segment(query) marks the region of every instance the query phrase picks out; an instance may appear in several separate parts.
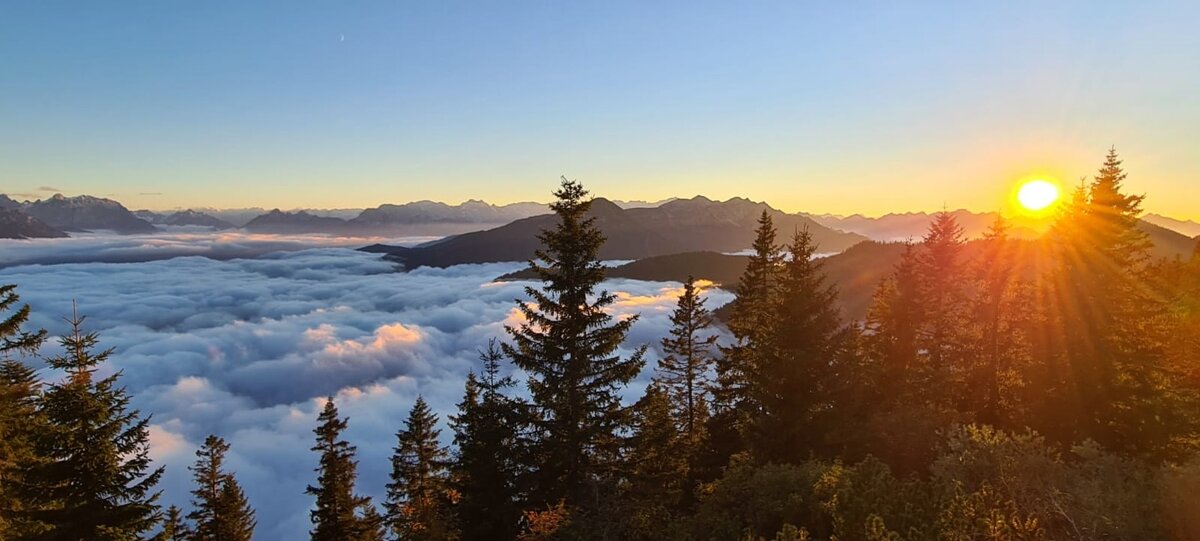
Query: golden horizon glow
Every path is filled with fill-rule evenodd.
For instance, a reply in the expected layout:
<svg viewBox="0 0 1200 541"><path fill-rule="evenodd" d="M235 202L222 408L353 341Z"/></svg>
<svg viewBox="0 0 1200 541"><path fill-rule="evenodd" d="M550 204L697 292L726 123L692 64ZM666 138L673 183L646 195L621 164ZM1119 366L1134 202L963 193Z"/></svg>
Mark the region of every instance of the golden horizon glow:
<svg viewBox="0 0 1200 541"><path fill-rule="evenodd" d="M1016 200L1022 209L1031 213L1039 213L1045 211L1053 206L1060 200L1061 195L1058 185L1043 179L1033 179L1021 183L1016 194Z"/></svg>

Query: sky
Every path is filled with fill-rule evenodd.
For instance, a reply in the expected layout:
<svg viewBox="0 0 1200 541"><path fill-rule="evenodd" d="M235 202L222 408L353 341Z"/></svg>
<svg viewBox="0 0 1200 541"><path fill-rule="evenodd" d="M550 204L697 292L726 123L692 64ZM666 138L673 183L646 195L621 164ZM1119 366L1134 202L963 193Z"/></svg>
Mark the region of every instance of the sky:
<svg viewBox="0 0 1200 541"><path fill-rule="evenodd" d="M350 208L428 199L454 203L473 198L499 203L547 199L561 174L581 181L596 194L615 199L655 200L673 196L750 197L789 211L877 214L948 207L995 211L1019 179L1040 175L1070 185L1097 169L1111 145L1125 157L1131 191L1148 194L1145 209L1188 220L1200 217L1200 42L1198 2L845 2L823 5L801 2L314 2L290 0L253 2L6 2L0 9L0 191L38 198L54 193L108 195L133 208L225 207Z"/></svg>

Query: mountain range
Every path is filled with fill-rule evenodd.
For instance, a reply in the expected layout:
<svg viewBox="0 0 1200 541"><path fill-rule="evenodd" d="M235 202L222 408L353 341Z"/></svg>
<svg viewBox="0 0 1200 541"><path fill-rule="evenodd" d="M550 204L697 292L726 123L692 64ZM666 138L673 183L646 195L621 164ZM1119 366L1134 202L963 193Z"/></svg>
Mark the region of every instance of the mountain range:
<svg viewBox="0 0 1200 541"><path fill-rule="evenodd" d="M67 232L83 232L95 230L109 230L124 234L156 232L157 228L136 216L118 202L108 199L84 195L72 197L67 197L60 194L41 200L18 202L0 193L0 207L8 211L9 216L0 227L0 238L21 238L62 237Z"/></svg>
<svg viewBox="0 0 1200 541"><path fill-rule="evenodd" d="M436 236L451 235L499 226L524 218L547 213L549 208L545 204L529 202L497 205L470 199L462 204L454 205L430 201L421 201L402 204L386 204L363 210L351 219L324 216L304 210L289 212L276 209L250 220L243 227L250 231L266 233L312 233L349 235Z"/></svg>
<svg viewBox="0 0 1200 541"><path fill-rule="evenodd" d="M1180 233L1190 237L1200 237L1200 223L1189 220L1181 220L1152 213L1147 213L1141 219L1145 221Z"/></svg>
<svg viewBox="0 0 1200 541"><path fill-rule="evenodd" d="M233 224L205 213L189 209L174 212L169 214L155 212L147 210L134 211L134 215L155 225L176 226L207 227L214 230L222 230L236 228Z"/></svg>
<svg viewBox="0 0 1200 541"><path fill-rule="evenodd" d="M0 206L0 238L14 239L57 238L68 237L66 233L47 225L41 221L23 212L18 208Z"/></svg>
<svg viewBox="0 0 1200 541"><path fill-rule="evenodd" d="M595 198L589 213L607 239L599 254L601 259L612 260L636 259L692 251L736 252L747 249L751 244L758 218L764 210L771 215L778 230L785 236L806 227L824 252L838 252L868 239L861 235L830 229L803 215L785 213L762 203L736 197L720 203L698 195L694 198L673 200L659 206L624 209L607 199ZM414 247L372 245L364 250L380 253L408 268L423 266L443 267L458 264L521 261L531 258L539 245L538 234L556 223L557 216L547 214L521 219L497 228L463 234Z"/></svg>

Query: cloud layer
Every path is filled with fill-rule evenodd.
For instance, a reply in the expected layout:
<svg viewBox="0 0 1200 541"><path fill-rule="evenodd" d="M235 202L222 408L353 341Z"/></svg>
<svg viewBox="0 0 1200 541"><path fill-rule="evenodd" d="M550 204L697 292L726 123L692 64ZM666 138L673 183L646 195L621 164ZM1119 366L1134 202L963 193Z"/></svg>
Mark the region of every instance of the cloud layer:
<svg viewBox="0 0 1200 541"><path fill-rule="evenodd" d="M258 511L260 539L301 539L310 528L305 486L314 480L315 456L310 450L315 419L326 395L335 395L342 414L351 417L348 437L359 449L361 491L381 499L395 433L416 396L422 393L444 421L461 396L465 374L476 365L478 351L492 337L504 337L503 324L514 321L514 300L523 296L522 283L493 283L490 279L518 268L516 264L471 265L397 273L377 256L334 247L304 249L304 239L277 239L296 251L266 253L251 259L215 259L197 256L147 261L144 252L163 254L160 246L121 247L137 264L88 263L15 266L0 271L0 283L18 283L21 296L35 308L32 324L60 334L74 298L105 346L117 349L105 372L120 370L137 408L153 416L151 435L154 458L169 467L163 485L166 503L186 503L189 485L188 466L198 443L210 432L226 437L233 447L230 461ZM631 333L629 345L656 344L669 326L668 315L680 290L678 284L615 280L604 285L618 294L615 315L641 314ZM638 394L656 357L653 349L646 373L629 391L630 399ZM728 293L712 289L712 308L730 300ZM224 242L212 234L194 242L210 246ZM177 244L187 250L192 241L176 239ZM8 246L0 246L0 256L9 256Z"/></svg>
<svg viewBox="0 0 1200 541"><path fill-rule="evenodd" d="M147 262L186 256L201 256L219 260L255 257L274 252L302 250L318 247L356 247L376 242L383 242L394 245L409 245L429 240L433 237L418 237L394 239L385 238L343 237L323 235L288 235L256 234L240 231L215 232L205 227L180 227L160 226L161 233L130 235L119 235L108 233L73 233L71 237L59 239L16 240L0 239L0 268L24 265L98 262L119 263Z"/></svg>

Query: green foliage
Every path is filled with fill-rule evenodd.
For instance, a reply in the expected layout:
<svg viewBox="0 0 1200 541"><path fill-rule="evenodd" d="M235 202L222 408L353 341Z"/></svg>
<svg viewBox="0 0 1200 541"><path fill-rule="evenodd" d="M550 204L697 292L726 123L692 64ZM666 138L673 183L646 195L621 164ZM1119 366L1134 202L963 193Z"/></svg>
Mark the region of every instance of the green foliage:
<svg viewBox="0 0 1200 541"><path fill-rule="evenodd" d="M405 423L405 428L397 433L397 443L392 456L391 481L388 485L387 520L396 536L404 540L441 540L454 539L457 535L449 509L453 497L447 481L448 451L437 441L441 431L436 428L438 420L422 397L418 396Z"/></svg>
<svg viewBox="0 0 1200 541"><path fill-rule="evenodd" d="M318 427L313 431L316 435L316 444L311 450L319 452L319 459L317 485L308 485L306 493L316 497L315 507L309 514L314 527L310 533L313 541L336 541L377 539L380 532L377 515L369 498L354 494L355 482L357 477L355 456L356 448L340 438L347 425L347 421L339 418L336 406L330 396L318 418Z"/></svg>
<svg viewBox="0 0 1200 541"><path fill-rule="evenodd" d="M163 522L162 528L159 533L152 537L152 541L190 541L193 534L183 519L181 510L175 506L170 506L167 510Z"/></svg>
<svg viewBox="0 0 1200 541"><path fill-rule="evenodd" d="M505 396L504 392L515 385L513 378L500 375L501 354L494 339L481 355L483 370L480 376L469 373L463 400L459 405L459 414L450 418L457 452L451 467L451 484L461 498L456 506L462 538L468 540L515 539L520 511L517 502L517 481L521 472L517 458L520 447L518 432L522 402Z"/></svg>
<svg viewBox="0 0 1200 541"><path fill-rule="evenodd" d="M679 431L672 416L671 404L667 392L653 384L634 407L634 432L630 440L626 466L627 481L624 491L628 512L628 534L623 536L632 539L663 539L679 528L680 511L690 503L692 484L689 474L686 434Z"/></svg>
<svg viewBox="0 0 1200 541"><path fill-rule="evenodd" d="M702 488L701 499L693 516L692 533L696 539L727 540L740 538L747 534L754 538L772 535L781 530L785 524L822 525L814 488L827 466L817 462L808 462L800 465L782 464L769 464L757 466L745 455L737 455L721 478Z"/></svg>
<svg viewBox="0 0 1200 541"><path fill-rule="evenodd" d="M232 474L223 469L225 455L230 446L221 438L210 435L196 452L197 460L194 466L190 467L196 487L193 491L192 511L187 518L195 525L191 537L192 541L248 541L252 539L256 523L253 511L250 507L240 486Z"/></svg>
<svg viewBox="0 0 1200 541"><path fill-rule="evenodd" d="M98 334L82 332L84 318L76 316L68 320L73 330L59 341L65 353L46 358L48 366L66 373L62 382L49 384L38 403L48 427L37 436L37 451L43 460L30 471L30 482L36 483L37 504L42 504L32 514L35 519L46 524L49 531L38 535L39 539L85 539L122 541L136 539L155 526L159 519L157 500L159 493L153 491L163 472L162 468L152 469L149 454L148 420L129 408L130 396L118 384L119 374L97 380L94 373L110 356L111 350L96 352Z"/></svg>
<svg viewBox="0 0 1200 541"><path fill-rule="evenodd" d="M616 354L636 317L616 321L604 310L616 300L614 294L596 290L605 275L597 253L605 239L587 213L592 203L581 184L564 179L551 207L560 221L555 228L541 232L542 246L530 264L543 286L525 288L533 302L517 302L525 322L507 330L514 344L504 346L505 354L528 375L527 383L532 399L529 419L531 443L532 495L544 504L566 499L568 506L586 503L595 506L595 492L613 475L620 455L618 433L629 425L629 414L620 401L619 389L637 376L643 364L644 346L626 359Z"/></svg>
<svg viewBox="0 0 1200 541"><path fill-rule="evenodd" d="M817 249L809 232L805 230L796 233L787 249L789 256L779 269L776 295L769 307L771 328L767 343L751 371L752 397L758 407L748 428L750 446L757 458L766 461L798 463L814 453L825 451L825 434L842 420L834 415L845 411L837 408L834 399L841 351L846 343L846 331L841 321L836 303L836 290L826 282L819 260L814 258Z"/></svg>
<svg viewBox="0 0 1200 541"><path fill-rule="evenodd" d="M2 285L0 289L0 539L24 537L40 531L43 526L31 517L35 497L32 480L27 478L28 472L42 461L35 446L37 436L46 429L46 420L38 408L41 386L35 371L16 356L35 354L45 339L46 331L29 332L23 329L28 320L30 309L27 304L15 309L19 300L13 285Z"/></svg>
<svg viewBox="0 0 1200 541"><path fill-rule="evenodd" d="M705 299L700 295L693 277L689 276L684 284L684 288L670 317L672 324L668 337L662 339L664 355L659 361L655 371L654 380L666 392L671 404L671 414L682 435L688 457L694 461L701 445L705 443L706 435L705 426L709 413L709 388L711 384L709 374L713 365L712 351L718 336L711 334L712 316L705 306Z"/></svg>
<svg viewBox="0 0 1200 541"><path fill-rule="evenodd" d="M1181 456L1181 442L1196 431L1195 414L1188 411L1189 402L1176 386L1177 378L1168 362L1166 336L1160 332L1168 306L1149 288L1149 240L1137 226L1142 196L1123 194L1124 171L1115 151L1110 151L1102 168L1091 183L1080 187L1067 210L1054 226L1055 266L1051 282L1057 297L1056 317L1063 344L1058 354L1065 358L1070 369L1069 378L1077 394L1079 417L1075 423L1079 430L1073 439L1093 439L1108 449L1141 454L1159 459Z"/></svg>
<svg viewBox="0 0 1200 541"><path fill-rule="evenodd" d="M718 378L714 393L716 412L713 422L719 425L713 431L715 435L740 438L749 431L749 423L757 414L759 406L755 401L754 375L770 351L771 340L776 328L774 318L780 272L781 250L776 241L776 231L770 215L764 210L758 222L752 254L736 288L736 296L728 324L736 342L728 347L722 348L724 355L716 364ZM743 450L742 441L734 440L726 442L726 447L717 452L726 460L734 453Z"/></svg>

